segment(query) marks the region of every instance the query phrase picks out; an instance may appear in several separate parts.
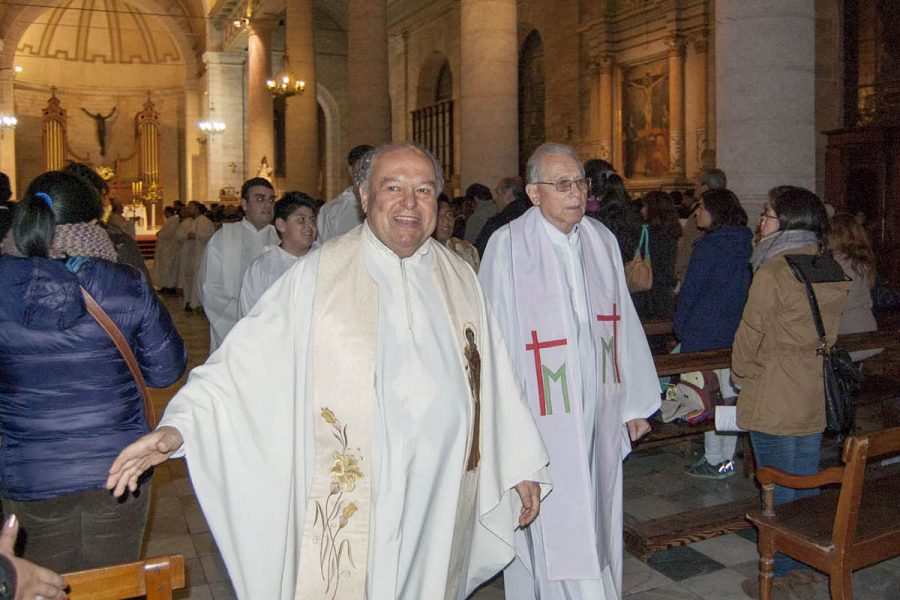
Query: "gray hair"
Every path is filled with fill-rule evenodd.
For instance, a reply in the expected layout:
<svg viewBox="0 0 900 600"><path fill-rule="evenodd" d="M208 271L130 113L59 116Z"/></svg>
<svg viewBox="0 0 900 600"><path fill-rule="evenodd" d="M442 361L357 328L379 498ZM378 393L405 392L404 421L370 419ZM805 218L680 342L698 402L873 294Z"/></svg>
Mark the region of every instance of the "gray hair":
<svg viewBox="0 0 900 600"><path fill-rule="evenodd" d="M524 186L520 177L516 176L514 177L503 177L497 185L496 190L498 194L503 194L510 190L511 190L515 193L524 193Z"/></svg>
<svg viewBox="0 0 900 600"><path fill-rule="evenodd" d="M366 189L368 196L372 195L371 183L370 179L376 159L385 151L407 148L419 151L431 161L435 175L435 196L439 195L443 191L444 181L442 169L440 164L430 151L418 143L410 141L402 141L404 142L388 143L377 146L369 151L361 158L354 182L358 195L361 195L361 190Z"/></svg>
<svg viewBox="0 0 900 600"><path fill-rule="evenodd" d="M727 189L727 179L723 170L716 168L706 168L701 170L699 180L701 186L706 186L707 189L712 190Z"/></svg>
<svg viewBox="0 0 900 600"><path fill-rule="evenodd" d="M545 143L538 147L531 156L527 163L527 183L534 183L542 181L541 167L544 156L551 154L565 154L570 156L575 159L579 166L580 174L584 177L584 168L583 164L574 148L568 145L555 143Z"/></svg>

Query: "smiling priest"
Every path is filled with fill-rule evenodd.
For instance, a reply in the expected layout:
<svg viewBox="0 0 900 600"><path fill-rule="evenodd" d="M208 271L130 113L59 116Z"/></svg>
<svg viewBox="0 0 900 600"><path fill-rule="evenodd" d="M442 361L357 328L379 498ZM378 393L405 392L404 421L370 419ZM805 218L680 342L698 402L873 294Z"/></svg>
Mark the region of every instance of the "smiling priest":
<svg viewBox="0 0 900 600"><path fill-rule="evenodd" d="M379 599L462 598L505 566L514 556L514 530L536 518L541 497L549 491L548 458L502 339L471 268L432 238L443 180L439 166L428 152L410 143L381 146L368 153L357 178L366 222L300 259L233 329L218 352L197 369L169 405L159 428L123 451L111 468L108 486L118 494L136 485L139 473L177 453L186 455L191 479L240 598Z"/></svg>

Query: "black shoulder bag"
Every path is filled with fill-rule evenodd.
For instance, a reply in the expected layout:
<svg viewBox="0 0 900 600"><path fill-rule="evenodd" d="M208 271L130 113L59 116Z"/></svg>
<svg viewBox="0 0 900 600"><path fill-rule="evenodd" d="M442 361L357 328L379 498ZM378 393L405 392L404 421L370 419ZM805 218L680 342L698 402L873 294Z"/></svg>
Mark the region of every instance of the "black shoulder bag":
<svg viewBox="0 0 900 600"><path fill-rule="evenodd" d="M840 347L828 347L825 331L812 283L840 282L849 280L839 265L830 254L820 256L814 255L790 255L785 258L795 277L805 285L813 319L820 342L817 353L823 357L823 365L826 419L826 433L834 435L845 435L853 429L855 420L855 402L864 376L852 361L848 352Z"/></svg>

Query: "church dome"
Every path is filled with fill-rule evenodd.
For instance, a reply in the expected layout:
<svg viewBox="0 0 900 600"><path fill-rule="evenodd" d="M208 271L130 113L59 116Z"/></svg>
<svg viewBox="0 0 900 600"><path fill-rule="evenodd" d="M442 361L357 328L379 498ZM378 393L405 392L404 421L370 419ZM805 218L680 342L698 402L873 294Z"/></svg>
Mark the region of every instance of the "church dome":
<svg viewBox="0 0 900 600"><path fill-rule="evenodd" d="M152 81L155 88L175 86L184 80L184 60L178 47L164 24L149 10L121 0L71 0L46 11L29 26L16 48L16 63L24 69L18 80L23 83L44 84L50 82L60 87L107 87L113 85L119 89L131 87L142 88Z"/></svg>

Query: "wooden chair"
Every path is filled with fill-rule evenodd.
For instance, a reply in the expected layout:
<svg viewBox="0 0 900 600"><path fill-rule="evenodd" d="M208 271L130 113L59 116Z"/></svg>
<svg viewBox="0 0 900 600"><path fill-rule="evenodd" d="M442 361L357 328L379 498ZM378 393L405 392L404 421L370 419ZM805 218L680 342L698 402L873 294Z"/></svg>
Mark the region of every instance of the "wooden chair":
<svg viewBox="0 0 900 600"><path fill-rule="evenodd" d="M172 600L172 589L179 589L185 586L184 558L180 555L171 555L152 558L137 562L93 569L70 573L63 576L69 587L68 596L69 600L118 600L146 595L147 600Z"/></svg>
<svg viewBox="0 0 900 600"><path fill-rule="evenodd" d="M845 442L842 455L845 466L829 468L810 476L794 476L773 468L759 468L757 478L763 488L765 509L749 512L747 517L757 528L760 559L759 583L761 600L769 600L771 596L774 554L778 552L791 556L828 574L832 599L853 600L851 572L900 554L900 513L895 502L900 495L900 476L894 470L880 476L876 472L866 480L866 459L900 451L900 427L865 436L850 437ZM775 484L797 489L810 489L838 483L840 488L823 490L820 495L777 506L777 513L773 501Z"/></svg>

